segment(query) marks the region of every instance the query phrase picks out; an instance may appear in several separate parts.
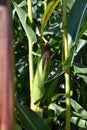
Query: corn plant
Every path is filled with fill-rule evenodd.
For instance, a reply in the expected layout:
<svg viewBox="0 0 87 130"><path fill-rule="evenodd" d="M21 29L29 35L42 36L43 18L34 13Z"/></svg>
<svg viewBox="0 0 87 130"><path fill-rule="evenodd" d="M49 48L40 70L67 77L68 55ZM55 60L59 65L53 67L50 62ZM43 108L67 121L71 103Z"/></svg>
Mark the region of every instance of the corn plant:
<svg viewBox="0 0 87 130"><path fill-rule="evenodd" d="M17 93L16 95L17 99L16 104L16 108L19 113L19 117L21 125L24 129L39 129L43 128L43 130L50 129L54 129L54 125L58 129L66 129L66 130L83 128L87 128L86 123L87 119L85 115L87 114L85 108L86 110L85 102L86 104L85 98L86 94L85 92L86 86L86 78L87 68L86 70L87 63L84 64L82 50L86 46L87 22L86 24L87 14L87 0L71 0L73 1L67 0L54 0L50 1L44 0L43 2L39 0L32 0L23 1L18 3L13 0L12 1L14 7L13 12L13 17L15 29L15 34L14 43L15 49L19 44L18 50L15 50L16 59L17 59L16 65L17 75ZM16 28L17 22L20 21L19 28ZM28 106L21 105L19 104L25 104ZM77 95L74 98L74 93ZM76 103L77 100L80 104ZM26 53L23 53L25 49ZM81 85L85 87L83 89ZM16 116L18 120L18 115L16 115ZM39 123L40 120L41 126ZM43 118L45 121L44 123ZM19 38L16 37L19 36ZM19 122L19 120L16 121ZM22 91L22 96L21 93ZM21 98L20 97L21 94Z"/></svg>

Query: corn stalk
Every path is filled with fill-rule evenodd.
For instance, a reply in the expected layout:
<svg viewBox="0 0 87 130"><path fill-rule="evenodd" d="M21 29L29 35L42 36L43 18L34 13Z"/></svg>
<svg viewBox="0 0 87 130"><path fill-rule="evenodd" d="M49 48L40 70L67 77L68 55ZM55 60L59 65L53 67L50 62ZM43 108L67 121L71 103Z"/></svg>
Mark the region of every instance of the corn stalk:
<svg viewBox="0 0 87 130"><path fill-rule="evenodd" d="M0 0L0 31L1 29L0 34L0 130L13 130L13 106L14 108L13 103L14 105L13 101L13 97L14 81L14 77L13 60L13 55L12 42L12 38L11 23L10 6L10 0Z"/></svg>
<svg viewBox="0 0 87 130"><path fill-rule="evenodd" d="M66 130L70 130L70 111L71 113L70 106L70 80L69 67L66 71L65 69L65 86L66 100ZM64 37L63 35L64 41L64 53L65 61L67 59L68 55L68 43L67 28L67 0L63 0L63 16L62 20L64 32Z"/></svg>
<svg viewBox="0 0 87 130"><path fill-rule="evenodd" d="M33 43L31 39L29 39L28 43L29 47L28 45L29 49L29 57L28 55L29 59L28 62L29 60L29 71L30 85L30 92L31 98L30 96L31 100L31 102L30 106L32 110L33 108L32 99L32 95L33 81L34 76L33 63L33 54L32 56ZM28 14L30 25L32 26L33 21L32 16L32 0L27 0L28 10Z"/></svg>

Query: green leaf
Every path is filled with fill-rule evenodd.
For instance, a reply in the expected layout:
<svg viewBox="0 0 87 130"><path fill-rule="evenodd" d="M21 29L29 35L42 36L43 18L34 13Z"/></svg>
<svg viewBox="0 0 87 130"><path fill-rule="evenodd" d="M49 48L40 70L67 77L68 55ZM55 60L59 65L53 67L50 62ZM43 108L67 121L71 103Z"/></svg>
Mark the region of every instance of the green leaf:
<svg viewBox="0 0 87 130"><path fill-rule="evenodd" d="M60 96L63 94L58 94L60 93L56 94L56 88L58 85L59 78L64 72L62 70L61 65L60 68L56 71L54 75L51 76L51 79L46 82L45 86L46 90L45 97L47 103L48 103L49 105L50 101L54 101L55 100Z"/></svg>
<svg viewBox="0 0 87 130"><path fill-rule="evenodd" d="M73 64L74 68L74 74L83 75L87 75L87 66L77 63L75 63Z"/></svg>
<svg viewBox="0 0 87 130"><path fill-rule="evenodd" d="M79 33L81 26L85 19L87 15L87 0L76 0L71 10L70 14L68 18L68 24L67 22L68 28L68 35L69 49L70 50L75 43L76 45L76 43L78 39Z"/></svg>
<svg viewBox="0 0 87 130"><path fill-rule="evenodd" d="M87 124L86 126L87 123L87 113L79 104L75 103L77 102L72 102L75 100L72 101L71 99L71 104L76 111L77 112L73 112L72 110L71 115L70 122L71 122L80 127L81 128L87 128ZM56 103L52 103L49 105L49 109L53 110L57 116L61 116L61 114L64 114L64 118L65 116L66 109L61 107L61 106L54 104ZM79 109L82 110L81 113L76 113L79 112ZM86 112L85 114L86 114L84 117L84 111L85 112ZM73 103L74 103L74 104L73 105Z"/></svg>
<svg viewBox="0 0 87 130"><path fill-rule="evenodd" d="M53 102L59 98L60 97L66 95L63 93L57 93L59 94L55 94L52 98L51 101L52 99L52 103Z"/></svg>
<svg viewBox="0 0 87 130"><path fill-rule="evenodd" d="M69 50L69 54L65 62L64 61L63 69L66 70L71 66L74 58L74 56L76 49L76 45L78 42L78 37L79 39L80 38L82 34L82 33L81 31L80 37L79 36L81 26L85 20L85 19L87 15L87 0L81 1L78 0L74 1L74 3L72 7L69 15L67 24L68 26L68 38Z"/></svg>
<svg viewBox="0 0 87 130"><path fill-rule="evenodd" d="M70 122L71 122L80 127L81 128L87 128L87 124L86 126L87 122L87 114L86 110L84 110L82 106L78 104L75 100L71 99L71 105L75 111L74 112L72 111Z"/></svg>
<svg viewBox="0 0 87 130"><path fill-rule="evenodd" d="M54 104L56 103L52 103L49 105L49 109L53 110L55 113L56 115L57 113L57 116L61 115L62 113L66 111L66 109L61 107L61 106Z"/></svg>
<svg viewBox="0 0 87 130"><path fill-rule="evenodd" d="M14 130L22 130L22 128L16 123L14 126Z"/></svg>
<svg viewBox="0 0 87 130"><path fill-rule="evenodd" d="M72 114L70 121L71 122L80 127L81 128L85 129L86 127L87 129L87 119L84 119L79 113L73 112L72 112L71 116Z"/></svg>
<svg viewBox="0 0 87 130"><path fill-rule="evenodd" d="M83 119L81 119L81 118L77 116L73 116L72 118L71 116L70 122L71 122L80 127L81 128L86 128L85 130L87 129L87 125L86 126L87 122L87 121Z"/></svg>
<svg viewBox="0 0 87 130"><path fill-rule="evenodd" d="M83 39L84 39L82 36L87 29L87 16L81 28L80 34L79 37ZM87 42L87 38L86 36L86 40Z"/></svg>
<svg viewBox="0 0 87 130"><path fill-rule="evenodd" d="M21 105L17 102L16 103L16 107L19 119L20 119L21 123L21 124L25 130L51 130L49 128L45 123L42 118L41 118L33 111L28 108L28 107Z"/></svg>
<svg viewBox="0 0 87 130"><path fill-rule="evenodd" d="M75 63L73 64L74 68L74 74L78 76L83 79L86 84L87 82L87 66L82 65L78 63Z"/></svg>
<svg viewBox="0 0 87 130"><path fill-rule="evenodd" d="M70 68L72 64L73 56L75 48L75 47L74 45L71 49L71 51L70 51L68 56L63 65L63 70L65 70L65 71L69 69Z"/></svg>
<svg viewBox="0 0 87 130"><path fill-rule="evenodd" d="M82 106L77 103L77 102L72 99L71 100L71 105L76 112L80 117L80 118L85 119L87 120L87 114L86 110L84 110Z"/></svg>
<svg viewBox="0 0 87 130"><path fill-rule="evenodd" d="M43 34L43 32L48 21L54 10L60 1L61 0L53 0L50 2L49 3L43 16L41 30L41 37Z"/></svg>
<svg viewBox="0 0 87 130"><path fill-rule="evenodd" d="M58 78L54 78L56 79L52 80L49 82L45 84L46 91L45 96L47 104L49 104L51 101L51 99L55 94L58 81Z"/></svg>
<svg viewBox="0 0 87 130"><path fill-rule="evenodd" d="M81 49L87 44L87 40L80 39L78 44L77 47L75 57Z"/></svg>
<svg viewBox="0 0 87 130"><path fill-rule="evenodd" d="M37 40L36 36L34 32L30 26L26 23L27 18L27 14L22 8L18 7L18 5L14 2L12 1L18 16L23 27L26 33L28 40L31 39L34 44Z"/></svg>
<svg viewBox="0 0 87 130"><path fill-rule="evenodd" d="M22 7L26 5L26 1L25 0L23 1L19 4L17 5L20 7ZM16 10L15 11L15 7L12 12L12 17L14 18ZM12 2L13 2L13 1L12 0Z"/></svg>
<svg viewBox="0 0 87 130"><path fill-rule="evenodd" d="M67 6L69 10L70 8L70 11L73 6L76 0L67 0Z"/></svg>

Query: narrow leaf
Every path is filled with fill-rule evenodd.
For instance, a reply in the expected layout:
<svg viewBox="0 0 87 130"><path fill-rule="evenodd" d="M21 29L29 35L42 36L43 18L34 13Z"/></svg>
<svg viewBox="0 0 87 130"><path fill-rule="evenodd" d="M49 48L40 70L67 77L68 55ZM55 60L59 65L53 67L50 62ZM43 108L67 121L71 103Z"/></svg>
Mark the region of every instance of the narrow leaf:
<svg viewBox="0 0 87 130"><path fill-rule="evenodd" d="M75 57L81 49L87 44L87 40L80 39L78 44L77 47Z"/></svg>
<svg viewBox="0 0 87 130"><path fill-rule="evenodd" d="M82 37L82 36L87 29L87 16L81 28L80 35L79 37L83 39L86 40L83 38ZM87 41L87 36L86 38Z"/></svg>
<svg viewBox="0 0 87 130"><path fill-rule="evenodd" d="M87 82L87 66L82 65L78 63L75 63L73 64L74 68L74 74L78 76L83 79L86 84Z"/></svg>
<svg viewBox="0 0 87 130"><path fill-rule="evenodd" d="M53 0L50 2L49 3L43 16L41 30L41 35L43 35L43 32L48 21L54 10L58 4L60 0Z"/></svg>
<svg viewBox="0 0 87 130"><path fill-rule="evenodd" d="M56 103L52 103L49 105L49 109L53 110L55 113L56 114L59 116L61 114L66 111L66 109L61 107L61 106L54 104Z"/></svg>
<svg viewBox="0 0 87 130"><path fill-rule="evenodd" d="M87 114L86 110L84 110L82 106L77 103L77 102L72 99L71 100L71 105L73 108L79 115L81 117L84 119L87 119Z"/></svg>
<svg viewBox="0 0 87 130"><path fill-rule="evenodd" d="M81 118L77 116L73 116L72 118L71 116L70 122L71 122L80 127L81 128L86 128L85 130L87 129L87 125L86 126L87 122L87 121L83 119L81 119Z"/></svg>
<svg viewBox="0 0 87 130"><path fill-rule="evenodd" d="M87 75L87 66L77 63L74 63L74 73L76 74L83 75Z"/></svg>
<svg viewBox="0 0 87 130"><path fill-rule="evenodd" d="M13 4L17 13L17 14L24 29L26 33L28 40L31 39L34 44L37 40L36 36L34 32L30 26L26 23L27 17L27 13L23 11L23 9L19 7L18 6L14 1Z"/></svg>

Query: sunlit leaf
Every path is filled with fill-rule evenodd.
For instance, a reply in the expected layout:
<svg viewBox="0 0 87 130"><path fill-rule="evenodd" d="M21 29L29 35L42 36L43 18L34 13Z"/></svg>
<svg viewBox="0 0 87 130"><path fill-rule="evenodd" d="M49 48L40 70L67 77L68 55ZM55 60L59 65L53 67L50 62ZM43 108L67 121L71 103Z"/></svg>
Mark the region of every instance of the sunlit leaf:
<svg viewBox="0 0 87 130"><path fill-rule="evenodd" d="M77 63L74 63L73 67L74 65L74 72L75 74L79 74L80 76L80 74L87 75L87 66Z"/></svg>
<svg viewBox="0 0 87 130"><path fill-rule="evenodd" d="M61 0L53 0L50 2L49 3L43 16L41 30L41 35L43 35L43 32L48 21L54 10L60 1Z"/></svg>
<svg viewBox="0 0 87 130"><path fill-rule="evenodd" d="M79 116L77 117L78 116L75 116L71 117L70 121L81 128L86 128L87 128L87 121L83 119L82 120ZM85 130L86 130L87 129L85 129Z"/></svg>
<svg viewBox="0 0 87 130"><path fill-rule="evenodd" d="M79 37L83 39L84 40L85 40L82 36L87 29L87 16L86 18L82 25ZM87 40L87 39L86 38L86 40Z"/></svg>
<svg viewBox="0 0 87 130"><path fill-rule="evenodd" d="M57 117L58 116L64 112L66 111L66 109L60 106L55 104L56 103L52 103L49 105L49 109L53 110L55 113L56 115L57 113Z"/></svg>
<svg viewBox="0 0 87 130"><path fill-rule="evenodd" d="M63 93L58 93L60 94L56 94L51 98L53 99L51 99L53 103L56 99L57 100L59 97L66 95Z"/></svg>
<svg viewBox="0 0 87 130"><path fill-rule="evenodd" d="M71 99L71 105L76 112L78 113L81 118L86 119L87 119L87 114L86 110L84 110L82 106L78 104L75 100Z"/></svg>
<svg viewBox="0 0 87 130"><path fill-rule="evenodd" d="M67 0L67 5L69 9L70 11L73 6L76 0Z"/></svg>
<svg viewBox="0 0 87 130"><path fill-rule="evenodd" d="M82 65L78 63L75 63L73 64L74 68L74 74L78 76L84 80L86 84L87 82L87 66Z"/></svg>
<svg viewBox="0 0 87 130"><path fill-rule="evenodd" d="M13 4L17 13L17 14L24 29L26 33L28 40L31 39L34 44L37 40L36 36L34 32L30 26L26 23L27 18L27 14L22 8L18 7L18 6L14 1Z"/></svg>
<svg viewBox="0 0 87 130"><path fill-rule="evenodd" d="M81 49L87 44L87 41L82 39L80 39L78 44L77 47L75 54L75 57Z"/></svg>
<svg viewBox="0 0 87 130"><path fill-rule="evenodd" d="M71 116L70 122L71 122L77 126L84 129L85 128L87 128L87 117L82 116L81 114L74 111L72 111ZM80 108L82 108L81 105ZM71 104L73 105L72 102Z"/></svg>

